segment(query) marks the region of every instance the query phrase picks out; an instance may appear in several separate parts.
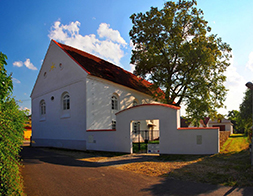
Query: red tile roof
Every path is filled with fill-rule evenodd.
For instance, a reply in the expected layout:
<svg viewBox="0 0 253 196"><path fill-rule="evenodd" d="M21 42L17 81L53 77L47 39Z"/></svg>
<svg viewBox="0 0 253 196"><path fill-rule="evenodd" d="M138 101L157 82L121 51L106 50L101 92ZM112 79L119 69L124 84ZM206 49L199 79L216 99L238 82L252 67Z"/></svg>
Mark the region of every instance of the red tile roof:
<svg viewBox="0 0 253 196"><path fill-rule="evenodd" d="M59 43L54 40L53 40L58 46L78 64L90 75L94 76L111 81L112 82L125 86L138 91L152 96L155 93L164 94L162 90L160 89L155 90L155 91L151 89L152 84L149 82L140 78L129 72L111 63L85 52L66 45L64 44Z"/></svg>

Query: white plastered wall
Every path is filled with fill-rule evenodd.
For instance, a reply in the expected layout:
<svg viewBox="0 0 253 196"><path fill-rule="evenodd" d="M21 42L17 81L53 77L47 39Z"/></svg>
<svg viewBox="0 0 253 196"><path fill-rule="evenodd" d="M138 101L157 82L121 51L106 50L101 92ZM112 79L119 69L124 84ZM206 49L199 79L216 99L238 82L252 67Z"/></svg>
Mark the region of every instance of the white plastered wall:
<svg viewBox="0 0 253 196"><path fill-rule="evenodd" d="M112 151L121 151L117 149L117 144L120 139L118 136L118 132L112 129L112 120L116 120L115 114L119 111L130 107L133 106L133 101L136 100L140 103L153 103L152 97L129 88L114 83L94 76L88 75L86 80L87 96L87 102L86 106L87 110L87 130L86 134L87 142L87 150ZM111 99L112 95L117 95L119 103L119 110L117 111L112 111L111 106Z"/></svg>
<svg viewBox="0 0 253 196"><path fill-rule="evenodd" d="M151 119L159 119L160 137L160 141L159 146L160 150L160 154L214 154L219 152L219 132L217 128L201 129L196 128L194 129L180 129L180 121L179 110L168 107L161 104L154 105L148 104L146 105L142 105L117 113L116 117L117 121L117 127L116 136L117 140L116 145L116 149L119 151L132 153L132 147L130 127L131 121L138 119L140 120Z"/></svg>
<svg viewBox="0 0 253 196"><path fill-rule="evenodd" d="M129 88L114 83L100 78L88 75L86 83L87 91L87 130L111 129L111 121L116 119L115 113L122 110L133 106L133 102L136 98L140 103L153 103L152 97ZM119 100L119 107L118 111L112 111L111 106L111 98L114 94L118 96Z"/></svg>
<svg viewBox="0 0 253 196"><path fill-rule="evenodd" d="M86 96L86 79L87 73L68 56L58 45L53 42L51 42L47 53L38 76L33 90L31 95L32 101L32 136L35 143L32 145L43 146L50 146L85 150L86 148L85 134L86 130L86 106L85 102ZM64 92L68 92L70 97L70 110L67 116L63 116L61 101L62 95ZM42 118L40 114L40 101L45 99L46 105L46 115Z"/></svg>

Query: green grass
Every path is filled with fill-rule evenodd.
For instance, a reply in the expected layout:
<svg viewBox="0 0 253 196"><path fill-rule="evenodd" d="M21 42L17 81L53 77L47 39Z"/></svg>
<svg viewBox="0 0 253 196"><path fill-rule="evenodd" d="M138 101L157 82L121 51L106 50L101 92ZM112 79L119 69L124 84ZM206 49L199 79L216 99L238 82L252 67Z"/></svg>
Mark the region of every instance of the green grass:
<svg viewBox="0 0 253 196"><path fill-rule="evenodd" d="M228 153L239 152L247 148L248 148L249 144L249 142L247 136L246 136L242 134L234 134L232 135L231 135L221 148L221 153Z"/></svg>
<svg viewBox="0 0 253 196"><path fill-rule="evenodd" d="M140 144L140 150L139 147L139 143L133 143L133 153L146 153L147 149L147 144L143 142L141 143ZM148 144L159 144L159 140L155 140L153 141L149 141Z"/></svg>

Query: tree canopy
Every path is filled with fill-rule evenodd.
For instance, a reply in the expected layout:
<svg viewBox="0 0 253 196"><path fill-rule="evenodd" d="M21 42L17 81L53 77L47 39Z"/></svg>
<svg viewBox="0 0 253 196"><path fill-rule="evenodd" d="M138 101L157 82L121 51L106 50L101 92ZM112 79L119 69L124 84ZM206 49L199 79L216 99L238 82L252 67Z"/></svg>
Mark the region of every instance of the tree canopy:
<svg viewBox="0 0 253 196"><path fill-rule="evenodd" d="M241 103L239 108L240 110L240 115L238 121L240 126L243 131L247 134L250 132L250 128L252 127L252 114L253 116L252 109L252 95L253 91L248 89L245 92L245 94L242 103Z"/></svg>
<svg viewBox="0 0 253 196"><path fill-rule="evenodd" d="M157 99L169 104L173 104L179 106L183 103L187 106L186 110L187 116L193 119L199 119L216 114L216 109L224 106L225 97L227 90L223 84L226 79L223 73L229 65L229 61L231 49L227 43L222 42L222 39L210 33L211 29L207 24L208 22L204 19L202 10L196 8L197 4L195 0L188 1L183 0L178 2L170 1L166 2L161 10L157 8L153 7L145 13L140 13L131 15L133 26L129 33L134 47L132 51L131 63L135 65L135 69L134 73L152 82L156 88L159 87L165 92L163 96L155 95Z"/></svg>
<svg viewBox="0 0 253 196"><path fill-rule="evenodd" d="M244 132L245 124L244 126L244 121L241 117L241 113L240 112L236 110L231 110L233 111L229 111L227 116L229 120L230 120L233 125L234 131L234 133L242 133Z"/></svg>
<svg viewBox="0 0 253 196"><path fill-rule="evenodd" d="M11 80L11 75L8 75L6 70L4 66L8 64L6 62L7 56L1 52L0 53L0 102L3 103L3 102L7 97L9 95L13 88L12 79Z"/></svg>
<svg viewBox="0 0 253 196"><path fill-rule="evenodd" d="M241 117L244 119L250 120L251 122L252 118L252 95L253 91L252 91L248 89L247 89L244 96L243 101L240 105L240 109Z"/></svg>
<svg viewBox="0 0 253 196"><path fill-rule="evenodd" d="M247 89L244 94L244 95L241 105L240 103L239 111L235 110L229 111L227 116L229 120L233 123L234 131L238 133L244 133L248 136L251 131L253 114L252 111L252 101L253 91Z"/></svg>

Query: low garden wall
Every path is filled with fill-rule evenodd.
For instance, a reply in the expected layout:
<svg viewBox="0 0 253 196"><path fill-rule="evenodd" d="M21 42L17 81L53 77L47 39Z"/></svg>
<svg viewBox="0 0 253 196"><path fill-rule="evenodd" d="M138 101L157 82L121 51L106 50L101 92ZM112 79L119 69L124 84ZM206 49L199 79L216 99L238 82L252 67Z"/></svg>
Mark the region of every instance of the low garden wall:
<svg viewBox="0 0 253 196"><path fill-rule="evenodd" d="M220 131L220 147L224 146L223 145L229 137L231 132L229 131Z"/></svg>

